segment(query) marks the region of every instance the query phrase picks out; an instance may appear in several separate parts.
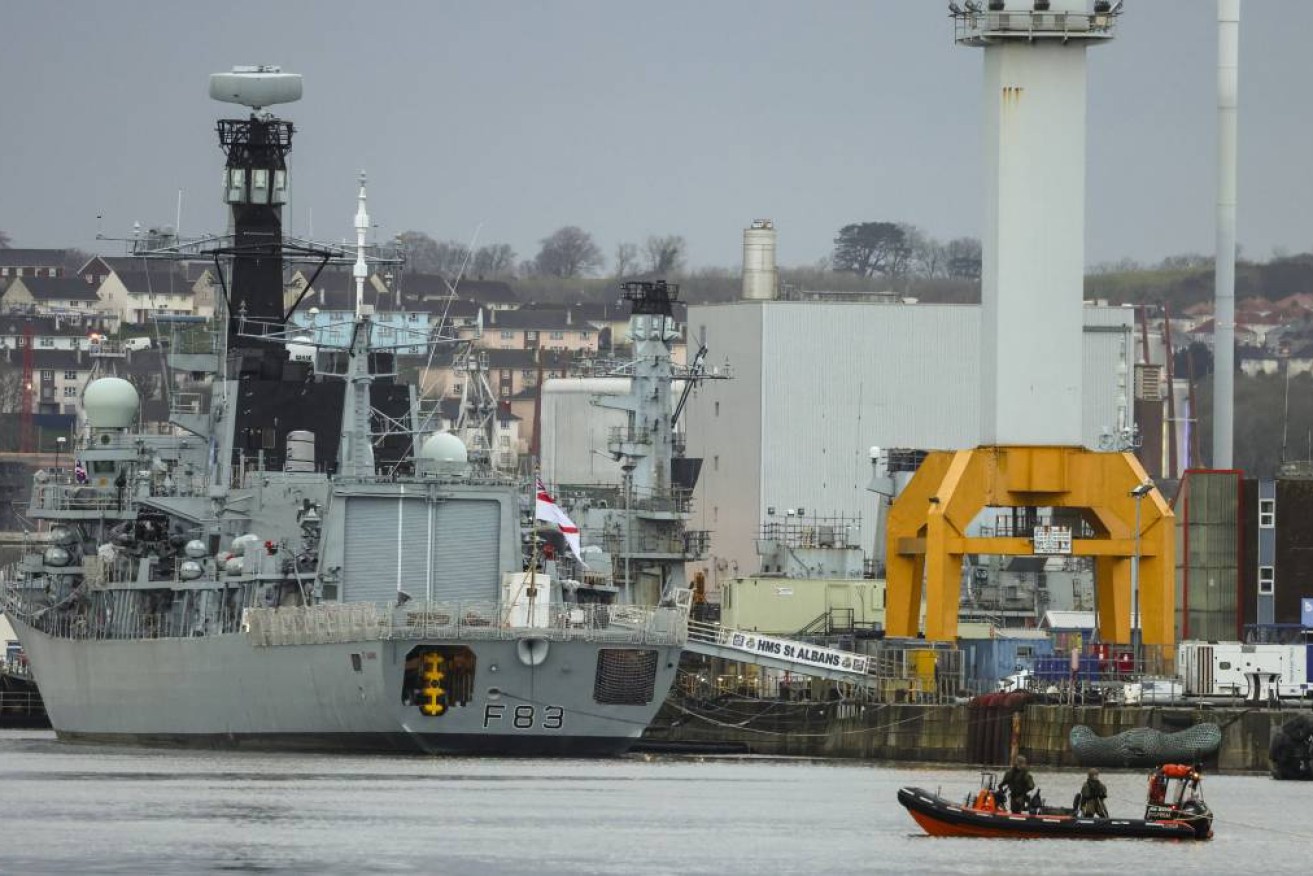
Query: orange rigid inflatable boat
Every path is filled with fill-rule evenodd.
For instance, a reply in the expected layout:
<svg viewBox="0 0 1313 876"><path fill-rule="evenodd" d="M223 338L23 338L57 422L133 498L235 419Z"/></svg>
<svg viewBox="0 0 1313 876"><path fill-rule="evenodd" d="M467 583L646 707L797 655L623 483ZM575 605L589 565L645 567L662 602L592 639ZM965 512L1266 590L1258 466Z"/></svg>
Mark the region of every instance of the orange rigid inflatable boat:
<svg viewBox="0 0 1313 876"><path fill-rule="evenodd" d="M933 836L1033 839L1048 838L1143 838L1201 840L1212 837L1212 812L1203 801L1199 768L1179 764L1158 766L1150 775L1146 808L1143 818L1089 817L1079 815L1077 804L1071 808L1047 807L1034 794L1020 813L1011 813L1002 803L1003 792L996 790L993 773L982 773L981 789L961 804L919 788L904 787L898 791L898 800L927 833Z"/></svg>

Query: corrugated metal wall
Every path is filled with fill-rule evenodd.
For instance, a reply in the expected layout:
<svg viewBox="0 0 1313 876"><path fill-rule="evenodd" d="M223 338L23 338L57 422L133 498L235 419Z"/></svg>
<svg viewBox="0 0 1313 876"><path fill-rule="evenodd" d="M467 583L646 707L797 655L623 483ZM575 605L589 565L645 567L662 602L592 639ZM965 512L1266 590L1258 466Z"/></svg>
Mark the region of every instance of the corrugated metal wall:
<svg viewBox="0 0 1313 876"><path fill-rule="evenodd" d="M1190 472L1181 487L1184 500L1177 503L1182 550L1178 550L1178 568L1184 564L1178 575L1180 586L1177 599L1178 633L1185 638L1207 640L1235 640L1238 636L1238 528L1237 510L1241 480L1236 473Z"/></svg>
<svg viewBox="0 0 1313 876"><path fill-rule="evenodd" d="M712 361L729 360L735 377L703 389L690 402L687 415L690 454L706 457L699 494L701 511L717 510L705 528L713 529L712 552L747 575L758 570L753 538L771 506L781 516L788 508L804 508L808 515L862 514L862 543L869 553L874 542L878 496L868 491L871 446L951 449L977 446L980 434L979 306L967 305L913 305L774 301L692 306L688 317L692 337L705 325ZM1094 329L1084 334L1084 441L1095 448L1104 425L1115 427L1121 350L1133 322L1131 309L1085 307L1086 322Z"/></svg>
<svg viewBox="0 0 1313 876"><path fill-rule="evenodd" d="M610 428L624 426L627 422L626 413L594 405L592 400L599 395L616 396L628 394L630 381L626 378L591 378L587 379L553 379L545 381L542 394L540 463L542 475L547 484L622 484L621 466L608 455L607 445Z"/></svg>
<svg viewBox="0 0 1313 876"><path fill-rule="evenodd" d="M399 589L416 599L453 600L496 600L500 583L500 505L494 501L462 501L431 504L420 498L351 497L347 509L343 600L355 601L386 601L395 598ZM433 526L433 539L429 537L430 518Z"/></svg>
<svg viewBox="0 0 1313 876"><path fill-rule="evenodd" d="M502 569L500 565L500 506L494 501L464 501L435 505L436 514L433 565L434 575L433 600L495 600L498 594Z"/></svg>
<svg viewBox="0 0 1313 876"><path fill-rule="evenodd" d="M712 531L712 555L705 570L713 597L718 594L719 581L740 574L756 573L757 565L753 542L761 516L763 375L762 370L763 314L769 302L747 302L723 306L697 306L689 308L688 337L707 338L709 366L717 368L729 362L733 379L709 381L691 397L683 415L689 456L704 459L689 528Z"/></svg>

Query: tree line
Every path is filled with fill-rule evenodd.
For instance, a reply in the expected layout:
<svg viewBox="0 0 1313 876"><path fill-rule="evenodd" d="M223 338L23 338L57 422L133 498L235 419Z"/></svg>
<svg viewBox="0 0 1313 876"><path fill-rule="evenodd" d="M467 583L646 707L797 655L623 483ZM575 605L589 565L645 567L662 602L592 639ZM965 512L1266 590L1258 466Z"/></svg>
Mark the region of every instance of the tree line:
<svg viewBox="0 0 1313 876"><path fill-rule="evenodd" d="M407 231L397 236L411 270L422 273L507 279L546 278L571 279L607 276L615 278L680 275L686 270L686 240L680 235L651 235L642 243L620 242L608 261L591 234L576 225L562 226L539 241L539 249L533 257L521 260L511 245L499 242L474 248L457 240L437 240L421 231ZM846 225L839 230L834 249L817 268L865 277L980 280L981 246L979 239L964 237L942 242L907 223L872 221Z"/></svg>
<svg viewBox="0 0 1313 876"><path fill-rule="evenodd" d="M982 247L979 238L963 237L941 242L911 224L882 221L868 221L843 226L835 239L830 265L834 270L869 277L879 276L895 280L912 277L929 280L942 279L979 281L982 267Z"/></svg>
<svg viewBox="0 0 1313 876"><path fill-rule="evenodd" d="M504 243L489 244L475 248L456 240L439 241L422 232L409 230L397 236L409 269L419 273L435 273L450 277L469 276L490 279L552 278L565 279L596 277L605 275L608 262L591 234L575 225L561 227L540 241L538 252L530 259L519 260L514 248ZM685 269L686 239L677 235L652 235L642 244L623 242L618 244L610 264L612 278L676 274Z"/></svg>

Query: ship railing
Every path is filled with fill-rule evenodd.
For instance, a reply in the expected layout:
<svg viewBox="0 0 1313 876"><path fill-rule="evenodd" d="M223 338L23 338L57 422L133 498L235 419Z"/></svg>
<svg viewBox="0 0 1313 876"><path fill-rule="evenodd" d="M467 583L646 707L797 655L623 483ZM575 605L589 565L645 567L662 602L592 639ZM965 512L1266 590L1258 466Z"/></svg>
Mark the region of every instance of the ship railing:
<svg viewBox="0 0 1313 876"><path fill-rule="evenodd" d="M29 506L32 511L103 511L119 509L120 505L117 491L113 488L104 489L77 482L69 472L59 471L34 484Z"/></svg>
<svg viewBox="0 0 1313 876"><path fill-rule="evenodd" d="M682 644L687 637L687 612L684 606L628 606L561 603L519 611L514 608L483 601L456 601L448 602L409 602L401 607L391 603L357 603L244 609L241 628L254 645L262 647L363 641L441 639L480 640L510 640L536 637L554 641L584 640L622 644Z"/></svg>
<svg viewBox="0 0 1313 876"><path fill-rule="evenodd" d="M207 634L210 630L205 623L198 624L185 620L170 612L140 611L135 605L86 607L75 610L60 610L57 606L10 603L5 606L6 611L34 628L54 638L82 640L135 640L173 638L188 638Z"/></svg>
<svg viewBox="0 0 1313 876"><path fill-rule="evenodd" d="M208 399L208 394L199 392L176 392L171 395L169 412L171 416L186 415L200 415L206 411L206 403Z"/></svg>
<svg viewBox="0 0 1313 876"><path fill-rule="evenodd" d="M40 717L46 714L45 707L39 693L28 691L10 691L0 690L0 716L11 718L24 717Z"/></svg>

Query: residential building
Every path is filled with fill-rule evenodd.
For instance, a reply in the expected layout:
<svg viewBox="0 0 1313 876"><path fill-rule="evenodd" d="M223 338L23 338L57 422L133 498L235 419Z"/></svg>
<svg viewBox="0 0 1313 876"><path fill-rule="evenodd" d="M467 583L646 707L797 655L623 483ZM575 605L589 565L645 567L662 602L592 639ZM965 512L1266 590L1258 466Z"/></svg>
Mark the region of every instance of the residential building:
<svg viewBox="0 0 1313 876"><path fill-rule="evenodd" d="M71 315L18 313L0 314L0 349L21 349L26 343L30 332L34 349L58 349L62 350L87 349L92 335L111 332L117 327L117 319L111 315L100 313L91 313Z"/></svg>
<svg viewBox="0 0 1313 876"><path fill-rule="evenodd" d="M514 350L566 350L596 354L598 347L598 329L588 322L576 323L571 308L554 309L487 310L482 331L482 337L476 340L478 346L489 349ZM475 339L475 330L466 326L457 332L462 339Z"/></svg>
<svg viewBox="0 0 1313 876"><path fill-rule="evenodd" d="M56 278L65 275L64 265L69 255L68 250L58 249L0 248L0 289L8 279L19 277L47 277Z"/></svg>
<svg viewBox="0 0 1313 876"><path fill-rule="evenodd" d="M12 279L0 299L5 310L47 314L97 314L106 309L95 289L76 277L26 276Z"/></svg>
<svg viewBox="0 0 1313 876"><path fill-rule="evenodd" d="M217 285L210 268L181 263L126 257L95 256L79 269L80 278L95 288L106 308L116 313L123 324L149 325L153 315L191 315L209 317L213 315ZM194 278L188 271L195 271Z"/></svg>
<svg viewBox="0 0 1313 876"><path fill-rule="evenodd" d="M493 395L500 400L512 399L538 386L540 373L543 380L573 376L577 373L577 356L570 351L515 349L481 349L476 353ZM458 372L458 367L448 356L430 363L425 362L420 368L420 386L446 397L459 398L462 393L462 383L471 376Z"/></svg>
<svg viewBox="0 0 1313 876"><path fill-rule="evenodd" d="M74 349L34 349L32 356L32 414L77 414L82 391L92 372L94 360L86 351ZM0 409L7 413L21 411L23 369L25 365L25 357L22 349L6 348L0 356Z"/></svg>

